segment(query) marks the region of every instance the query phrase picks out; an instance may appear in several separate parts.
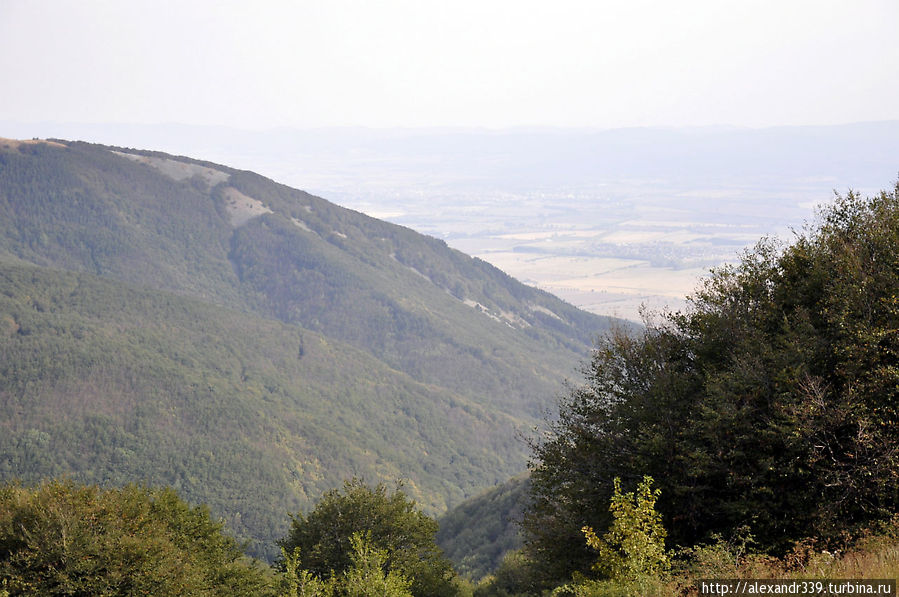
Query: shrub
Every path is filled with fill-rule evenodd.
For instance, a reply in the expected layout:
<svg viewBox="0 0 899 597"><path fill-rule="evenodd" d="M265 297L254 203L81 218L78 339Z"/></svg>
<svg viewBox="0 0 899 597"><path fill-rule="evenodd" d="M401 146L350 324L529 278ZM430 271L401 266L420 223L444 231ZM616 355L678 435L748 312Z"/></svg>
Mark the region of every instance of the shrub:
<svg viewBox="0 0 899 597"><path fill-rule="evenodd" d="M599 552L599 557L593 569L615 580L634 580L648 576L657 576L667 571L670 566L669 554L665 549L665 538L667 534L662 523L661 515L654 507L662 490L652 490L652 477L645 476L635 492L622 494L620 478L614 479L614 490L609 509L612 514L613 521L608 531L601 540L590 526L586 526L582 529L589 547Z"/></svg>
<svg viewBox="0 0 899 597"><path fill-rule="evenodd" d="M124 595L149 594L160 596L222 595L269 596L274 595L273 574L244 556L235 540L223 533L221 523L213 521L205 507L190 507L171 489L154 490L132 485L114 489L78 485L68 481L49 481L35 487L8 484L0 487L0 587L10 595Z"/></svg>

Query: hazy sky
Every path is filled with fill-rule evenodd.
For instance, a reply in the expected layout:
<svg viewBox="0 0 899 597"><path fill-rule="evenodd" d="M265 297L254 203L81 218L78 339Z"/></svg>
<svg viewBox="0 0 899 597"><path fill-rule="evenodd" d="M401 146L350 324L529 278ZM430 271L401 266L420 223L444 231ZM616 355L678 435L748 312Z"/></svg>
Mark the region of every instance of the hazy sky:
<svg viewBox="0 0 899 597"><path fill-rule="evenodd" d="M500 127L526 125L617 127L639 125L732 125L831 124L899 118L899 0L700 0L542 1L516 0L262 1L0 0L0 121L40 121L216 124L243 128L341 126L461 126Z"/></svg>

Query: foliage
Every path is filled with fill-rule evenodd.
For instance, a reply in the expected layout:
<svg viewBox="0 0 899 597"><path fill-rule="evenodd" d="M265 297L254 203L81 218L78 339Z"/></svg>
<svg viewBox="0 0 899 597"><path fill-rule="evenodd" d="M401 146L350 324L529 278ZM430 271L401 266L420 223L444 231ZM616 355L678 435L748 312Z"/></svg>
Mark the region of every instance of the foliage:
<svg viewBox="0 0 899 597"><path fill-rule="evenodd" d="M899 536L895 533L898 528L895 518L888 526L862 532L857 540L839 545L830 545L825 548L819 541L808 539L797 542L779 559L751 549L752 538L743 532L727 540L717 536L713 541L681 550L675 557L667 587L667 594L683 594L697 586L698 579L720 578L741 579L763 578L768 579L875 579L899 578Z"/></svg>
<svg viewBox="0 0 899 597"><path fill-rule="evenodd" d="M585 313L546 293L517 282L494 267L453 250L442 241L340 207L321 199L250 173L158 153L124 151L128 155L145 154L158 161L156 167L129 159L98 145L68 142L64 148L35 143L27 152L0 149L0 254L42 266L81 271L179 293L300 325L369 352L417 380L440 385L471 398L489 396L506 413L540 414L542 400L568 371L568 362L584 354L595 335L607 327L608 319ZM229 222L227 190L235 190L263 203L271 212L233 228ZM203 165L226 175L228 180L210 188L194 179L174 179L165 173L180 164ZM484 313L468 306L474 303L483 305Z"/></svg>
<svg viewBox="0 0 899 597"><path fill-rule="evenodd" d="M385 569L388 558L387 550L373 547L368 539L364 539L357 533L351 537L351 545L353 549L352 566L346 571L344 583L347 597L365 597L370 596L397 597L412 596L411 583L403 577L399 571L394 569Z"/></svg>
<svg viewBox="0 0 899 597"><path fill-rule="evenodd" d="M478 580L494 571L499 567L507 553L520 549L523 545L520 530L521 518L528 499L529 480L527 476L517 476L458 505L439 518L439 530L436 537L438 544L459 573L474 580Z"/></svg>
<svg viewBox="0 0 899 597"><path fill-rule="evenodd" d="M515 595L529 595L538 594L542 584L534 575L532 563L521 550L506 552L497 570L482 579L474 591L474 597L509 597Z"/></svg>
<svg viewBox="0 0 899 597"><path fill-rule="evenodd" d="M0 419L0 477L33 481L64 474L88 483L121 484L134 480L173 487L193 502L207 503L241 539L251 539L252 555L272 559L274 542L288 530L284 512L312 506L314 498L359 471L376 478L407 478L429 510L437 512L501 471L511 474L516 468L516 439L490 433L497 421L489 412L455 394L419 384L361 351L292 326L162 292L137 289L87 275L55 272L33 267L0 265L0 329L8 321L0 346L0 408L17 416Z"/></svg>
<svg viewBox="0 0 899 597"><path fill-rule="evenodd" d="M657 479L663 492L657 503L674 544L691 545L748 525L762 550L783 554L795 541L811 535L831 542L872 522L890 517L899 505L899 338L899 311L895 294L899 284L899 188L866 200L851 193L823 212L819 225L804 232L789 248L764 240L738 264L714 271L692 298L692 309L651 319L642 333L613 333L594 352L584 385L574 388L560 403L559 417L533 445L533 505L525 519L529 553L546 578L562 580L575 570L586 570L591 562L578 530L586 526L605 530L612 520L594 505L609 500L616 477L635 482L644 472Z"/></svg>
<svg viewBox="0 0 899 597"><path fill-rule="evenodd" d="M286 597L411 597L410 583L402 574L395 570L386 569L387 559L387 551L373 547L368 534L355 533L349 538L352 549L350 566L341 574L323 580L311 572L300 568L299 548L295 548L292 554L284 551Z"/></svg>
<svg viewBox="0 0 899 597"><path fill-rule="evenodd" d="M609 509L612 515L612 522L604 537L600 539L588 525L582 529L589 547L600 553L593 569L615 580L635 580L649 576L660 576L670 567L669 556L665 548L666 532L662 523L661 514L654 509L661 490L651 490L652 478L646 475L635 492L622 494L620 478L614 479L614 488Z"/></svg>
<svg viewBox="0 0 899 597"><path fill-rule="evenodd" d="M482 584L474 595L482 597L530 597L541 594L556 597L670 597L699 594L699 581L703 579L763 579L776 580L883 579L899 578L899 525L895 518L891 523L861 534L860 539L838 547L831 546L825 548L809 540L797 542L780 558L753 551L752 538L743 528L730 538L715 537L711 542L681 549L672 555L670 572L662 576L641 578L636 580L590 580L582 578L543 592L524 588L519 584L517 590L505 591Z"/></svg>
<svg viewBox="0 0 899 597"><path fill-rule="evenodd" d="M104 595L149 594L164 596L274 595L273 578L265 569L246 559L235 541L222 533L222 524L212 521L205 507L188 507L171 489L151 490L131 485L118 489L101 490L95 486L82 486L66 481L50 481L35 487L7 484L0 488L0 579L9 595Z"/></svg>
<svg viewBox="0 0 899 597"><path fill-rule="evenodd" d="M451 565L442 555L435 542L437 523L416 509L415 504L398 489L390 494L383 483L371 489L358 479L345 482L342 491L332 490L326 493L310 513L293 515L290 532L280 543L286 553L298 553L297 567L325 580L346 572L353 567L354 559L361 557L353 542L362 534L372 551L365 553L372 557L382 553L385 568L411 580L412 594L420 596L456 595Z"/></svg>

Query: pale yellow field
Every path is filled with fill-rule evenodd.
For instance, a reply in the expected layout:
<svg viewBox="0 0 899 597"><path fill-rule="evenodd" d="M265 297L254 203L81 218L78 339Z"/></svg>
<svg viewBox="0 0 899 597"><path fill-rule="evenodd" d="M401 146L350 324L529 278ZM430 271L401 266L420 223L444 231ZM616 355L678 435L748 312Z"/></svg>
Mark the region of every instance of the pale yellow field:
<svg viewBox="0 0 899 597"><path fill-rule="evenodd" d="M640 321L640 307L645 304L650 310L681 309L685 306L684 298L696 288L699 278L709 273L707 268L689 268L679 269L656 267L644 260L596 257L536 256L525 252L485 252L478 256L520 280L548 291L571 303L591 312Z"/></svg>
<svg viewBox="0 0 899 597"><path fill-rule="evenodd" d="M564 229L559 231L545 231L518 233L513 233L498 235L496 238L507 240L534 241L545 240L549 240L557 238L593 238L601 235L595 230L588 230Z"/></svg>

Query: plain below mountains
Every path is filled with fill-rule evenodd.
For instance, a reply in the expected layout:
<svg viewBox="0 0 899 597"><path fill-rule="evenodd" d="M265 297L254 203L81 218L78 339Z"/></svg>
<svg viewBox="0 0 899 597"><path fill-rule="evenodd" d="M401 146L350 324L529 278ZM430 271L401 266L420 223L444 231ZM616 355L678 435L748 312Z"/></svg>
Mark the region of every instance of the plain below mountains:
<svg viewBox="0 0 899 597"><path fill-rule="evenodd" d="M324 491L355 475L370 482L403 480L405 491L434 515L523 470L528 450L516 435L538 423L599 335L615 322L579 310L542 291L523 285L486 263L451 249L439 240L354 212L249 172L182 157L75 142L0 140L0 477L29 481L60 475L110 485L133 481L174 487L189 501L207 504L256 555L271 558L294 510L307 510Z"/></svg>

